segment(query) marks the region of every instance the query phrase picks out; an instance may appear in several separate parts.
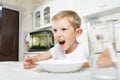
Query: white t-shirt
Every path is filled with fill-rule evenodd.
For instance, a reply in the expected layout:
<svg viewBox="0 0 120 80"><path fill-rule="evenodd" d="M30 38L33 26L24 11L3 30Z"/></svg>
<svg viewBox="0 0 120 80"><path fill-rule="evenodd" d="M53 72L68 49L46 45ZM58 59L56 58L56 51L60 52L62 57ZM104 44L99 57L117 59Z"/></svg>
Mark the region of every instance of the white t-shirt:
<svg viewBox="0 0 120 80"><path fill-rule="evenodd" d="M76 49L72 52L68 54L65 54L65 50L64 52L59 46L59 45L56 44L55 47L54 47L50 49L52 57L54 58L52 59L75 59L84 60L88 60L89 56L89 52L88 43L82 43L78 45Z"/></svg>

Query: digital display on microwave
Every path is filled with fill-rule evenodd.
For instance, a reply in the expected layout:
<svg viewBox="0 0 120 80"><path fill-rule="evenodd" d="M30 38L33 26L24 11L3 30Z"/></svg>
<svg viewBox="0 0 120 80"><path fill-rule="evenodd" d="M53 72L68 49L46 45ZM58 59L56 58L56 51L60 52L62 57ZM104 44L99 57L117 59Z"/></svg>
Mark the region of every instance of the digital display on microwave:
<svg viewBox="0 0 120 80"><path fill-rule="evenodd" d="M32 51L45 51L49 49L54 46L54 39L52 31L48 30L42 30L44 31L39 31L30 33L30 40L29 45L29 49L30 53Z"/></svg>

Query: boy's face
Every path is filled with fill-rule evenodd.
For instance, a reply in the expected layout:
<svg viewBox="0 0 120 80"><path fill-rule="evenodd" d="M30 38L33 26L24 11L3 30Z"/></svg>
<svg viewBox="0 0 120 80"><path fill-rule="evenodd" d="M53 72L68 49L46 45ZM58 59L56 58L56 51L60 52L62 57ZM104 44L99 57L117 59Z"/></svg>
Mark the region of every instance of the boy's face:
<svg viewBox="0 0 120 80"><path fill-rule="evenodd" d="M77 43L76 38L80 32L81 35L80 30L81 29L77 29L75 30L68 20L64 18L65 19L56 20L58 21L53 21L53 27L52 28L55 40L63 50L66 50L74 48L71 46L75 46L73 45Z"/></svg>

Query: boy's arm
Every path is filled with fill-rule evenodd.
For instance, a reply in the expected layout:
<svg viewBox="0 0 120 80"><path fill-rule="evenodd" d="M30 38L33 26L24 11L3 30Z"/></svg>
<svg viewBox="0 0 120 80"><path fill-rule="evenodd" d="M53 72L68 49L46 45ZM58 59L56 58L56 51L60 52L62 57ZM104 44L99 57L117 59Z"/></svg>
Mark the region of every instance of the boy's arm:
<svg viewBox="0 0 120 80"><path fill-rule="evenodd" d="M35 54L37 55L33 56L36 60L37 61L41 61L49 59L52 57L50 53L50 51L47 51L39 54Z"/></svg>
<svg viewBox="0 0 120 80"><path fill-rule="evenodd" d="M115 66L114 65L114 63L111 59L109 53L110 55L109 49L107 47L100 55L97 62L98 67L102 67L100 68L105 67Z"/></svg>
<svg viewBox="0 0 120 80"><path fill-rule="evenodd" d="M24 62L24 68L26 69L30 69L35 67L36 65L36 63L35 62L44 60L48 59L52 57L50 53L50 51L46 51L46 52L34 55L35 56L29 56L25 57Z"/></svg>

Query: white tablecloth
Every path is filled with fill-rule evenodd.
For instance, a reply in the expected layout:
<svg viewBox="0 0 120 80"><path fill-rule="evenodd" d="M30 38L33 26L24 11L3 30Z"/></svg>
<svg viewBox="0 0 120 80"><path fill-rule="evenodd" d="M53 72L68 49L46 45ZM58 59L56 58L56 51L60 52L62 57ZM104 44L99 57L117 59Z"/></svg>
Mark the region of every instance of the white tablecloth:
<svg viewBox="0 0 120 80"><path fill-rule="evenodd" d="M67 73L53 73L47 72L37 67L32 69L25 69L23 68L23 64L20 62L10 62L6 61L8 62L0 62L0 80L90 80L90 74L89 69L85 68L87 69L81 69L81 70L77 72Z"/></svg>

